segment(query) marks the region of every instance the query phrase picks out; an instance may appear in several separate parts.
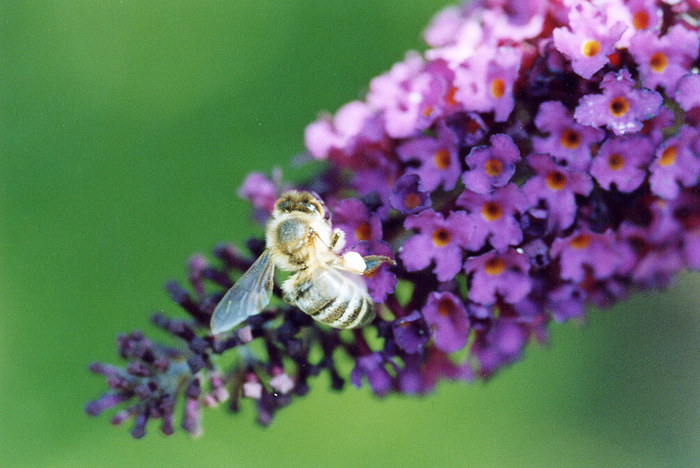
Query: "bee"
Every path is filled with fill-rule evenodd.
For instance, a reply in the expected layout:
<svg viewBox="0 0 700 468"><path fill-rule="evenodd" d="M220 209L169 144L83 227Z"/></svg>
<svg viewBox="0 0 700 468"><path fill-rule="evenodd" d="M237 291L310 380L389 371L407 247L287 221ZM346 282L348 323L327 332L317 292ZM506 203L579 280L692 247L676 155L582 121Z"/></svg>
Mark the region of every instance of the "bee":
<svg viewBox="0 0 700 468"><path fill-rule="evenodd" d="M336 328L359 328L372 321L375 316L374 303L370 297L362 275L374 272L383 262L396 263L388 257L373 255L362 257L358 252L350 251L341 255L345 242L344 232L339 229L333 229L322 201L309 192L292 190L286 192L276 201L265 231L266 249L252 265L225 294L214 310L210 324L213 333L225 332L239 324L249 317L260 313L269 303L273 288L275 267L293 273L281 286L284 301L298 308L316 320Z"/></svg>

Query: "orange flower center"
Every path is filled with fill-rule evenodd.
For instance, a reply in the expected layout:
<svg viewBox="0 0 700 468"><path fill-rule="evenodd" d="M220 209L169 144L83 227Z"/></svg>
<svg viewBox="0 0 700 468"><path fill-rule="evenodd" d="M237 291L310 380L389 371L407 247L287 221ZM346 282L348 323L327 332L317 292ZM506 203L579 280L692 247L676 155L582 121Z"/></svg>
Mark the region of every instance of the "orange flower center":
<svg viewBox="0 0 700 468"><path fill-rule="evenodd" d="M504 261L499 258L495 257L490 259L486 262L484 266L484 270L487 274L491 276L495 276L501 274L504 270L506 266Z"/></svg>
<svg viewBox="0 0 700 468"><path fill-rule="evenodd" d="M491 81L491 93L494 98L501 98L505 94L506 86L504 80L500 78L497 78Z"/></svg>
<svg viewBox="0 0 700 468"><path fill-rule="evenodd" d="M503 211L501 207L498 203L492 201L484 204L481 211L482 217L489 222L494 221L502 217Z"/></svg>
<svg viewBox="0 0 700 468"><path fill-rule="evenodd" d="M566 186L567 179L565 175L559 171L550 171L546 177L546 183L549 188L553 190L558 191L562 189Z"/></svg>
<svg viewBox="0 0 700 468"><path fill-rule="evenodd" d="M422 112L423 116L428 117L432 114L433 110L433 107L431 106L427 106Z"/></svg>
<svg viewBox="0 0 700 468"><path fill-rule="evenodd" d="M608 56L608 59L611 65L615 67L620 67L622 63L622 57L619 51L616 50Z"/></svg>
<svg viewBox="0 0 700 468"><path fill-rule="evenodd" d="M569 241L572 248L579 249L583 249L587 247L590 243L591 239L589 235L585 234L580 234Z"/></svg>
<svg viewBox="0 0 700 468"><path fill-rule="evenodd" d="M609 110L611 114L615 117L620 117L627 113L629 109L630 105L628 100L625 97L619 96L610 101L609 106Z"/></svg>
<svg viewBox="0 0 700 468"><path fill-rule="evenodd" d="M643 10L641 10L634 13L632 18L632 22L633 26L636 30L640 30L645 29L649 26L650 18L647 12Z"/></svg>
<svg viewBox="0 0 700 468"><path fill-rule="evenodd" d="M580 145L581 141L581 135L577 132L572 129L568 129L563 132L561 136L560 141L561 146L567 149L571 149L571 150L575 149Z"/></svg>
<svg viewBox="0 0 700 468"><path fill-rule="evenodd" d="M503 165L501 161L497 159L490 159L485 162L484 167L486 174L492 177L498 176L502 173L503 169Z"/></svg>
<svg viewBox="0 0 700 468"><path fill-rule="evenodd" d="M438 312L440 316L446 317L450 317L454 305L452 301L446 298L441 298L438 303Z"/></svg>
<svg viewBox="0 0 700 468"><path fill-rule="evenodd" d="M371 236L371 227L368 222L363 222L359 224L355 230L355 236L358 241L363 241L370 240Z"/></svg>
<svg viewBox="0 0 700 468"><path fill-rule="evenodd" d="M479 131L481 127L478 121L472 118L469 118L464 127L464 129L467 133L471 134L475 134Z"/></svg>
<svg viewBox="0 0 700 468"><path fill-rule="evenodd" d="M455 95L458 90L458 88L454 86L451 86L448 90L445 96L445 101L447 105L454 106L458 104L458 103L455 98Z"/></svg>
<svg viewBox="0 0 700 468"><path fill-rule="evenodd" d="M618 153L614 153L608 156L608 165L611 170L616 171L617 171L623 168L624 164L624 159L621 154Z"/></svg>
<svg viewBox="0 0 700 468"><path fill-rule="evenodd" d="M581 52L584 56L589 58L595 56L599 53L601 49L601 44L597 41L592 39L584 42L581 47Z"/></svg>
<svg viewBox="0 0 700 468"><path fill-rule="evenodd" d="M418 194L414 193L408 193L404 198L404 204L407 209L413 209L419 206L420 204L420 198Z"/></svg>
<svg viewBox="0 0 700 468"><path fill-rule="evenodd" d="M450 155L448 150L443 148L439 150L435 153L433 157L435 165L438 169L444 170L448 168L450 164Z"/></svg>
<svg viewBox="0 0 700 468"><path fill-rule="evenodd" d="M651 70L657 73L662 73L666 68L668 64L668 60L666 55L662 52L659 51L651 55L649 62L649 66Z"/></svg>
<svg viewBox="0 0 700 468"><path fill-rule="evenodd" d="M674 163L677 156L677 148L674 144L664 149L659 159L659 164L662 166L668 166Z"/></svg>
<svg viewBox="0 0 700 468"><path fill-rule="evenodd" d="M443 228L437 228L432 234L432 238L433 244L437 247L442 247L447 245L450 241L451 237L450 232Z"/></svg>

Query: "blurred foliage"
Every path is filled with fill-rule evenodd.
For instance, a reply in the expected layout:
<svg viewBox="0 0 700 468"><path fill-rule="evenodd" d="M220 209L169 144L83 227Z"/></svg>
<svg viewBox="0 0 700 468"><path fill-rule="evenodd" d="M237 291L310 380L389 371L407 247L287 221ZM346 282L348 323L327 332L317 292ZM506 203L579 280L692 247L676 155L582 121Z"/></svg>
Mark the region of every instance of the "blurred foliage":
<svg viewBox="0 0 700 468"><path fill-rule="evenodd" d="M589 326L553 325L550 350L531 348L526 359L482 385L443 384L432 397L375 399L366 388L333 393L324 377L315 381L310 395L281 412L268 430L255 425L250 407L235 417L222 410L205 410L204 437L190 441L182 432L165 439L153 425L144 441L132 441L125 427L110 428L107 415L94 420L83 414L83 405L104 390L104 382L85 371L92 360L115 362L114 334L140 328L155 338L163 336L149 325L149 313L157 309L180 314L161 289L166 279L186 277L184 262L193 252L208 252L218 241L240 241L261 229L248 222L248 209L235 193L246 172L281 166L292 181L300 172L288 164L303 148L303 128L323 109L333 110L359 95L373 76L387 69L409 49L422 47L419 34L434 12L449 2L388 0L279 2L271 1L162 2L135 1L0 2L0 415L0 466L177 466L210 464L240 466L428 466L688 466L700 463L699 420L698 277L688 275L667 293L641 294L610 311L592 313Z"/></svg>

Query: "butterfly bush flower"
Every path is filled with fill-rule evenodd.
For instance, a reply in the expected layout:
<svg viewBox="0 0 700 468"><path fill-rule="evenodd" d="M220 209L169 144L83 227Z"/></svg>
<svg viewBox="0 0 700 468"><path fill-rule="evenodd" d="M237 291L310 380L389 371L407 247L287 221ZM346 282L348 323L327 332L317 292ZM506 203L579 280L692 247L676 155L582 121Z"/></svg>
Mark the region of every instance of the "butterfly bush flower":
<svg viewBox="0 0 700 468"><path fill-rule="evenodd" d="M669 29L667 33L660 37L653 31L641 31L632 37L629 49L639 67L641 80L646 88L654 89L658 86L663 87L669 94L675 90L678 80L687 73L688 68L698 56L699 39L697 31L692 31L679 24Z"/></svg>
<svg viewBox="0 0 700 468"><path fill-rule="evenodd" d="M656 157L650 167L651 175L649 179L652 192L661 197L668 199L676 198L681 186L689 187L697 185L700 172L700 159L698 155L700 151L700 131L696 128L685 126L680 129L679 133L665 141L656 151Z"/></svg>
<svg viewBox="0 0 700 468"><path fill-rule="evenodd" d="M638 188L643 182L646 176L646 170L653 156L654 147L651 140L640 135L627 135L620 137L608 139L600 148L591 166L590 173L597 181L601 187L607 190L611 189L612 183L620 191L629 193Z"/></svg>
<svg viewBox="0 0 700 468"><path fill-rule="evenodd" d="M696 74L689 74L684 75L679 81L675 93L675 98L681 108L689 112L694 109L700 109L700 75Z"/></svg>
<svg viewBox="0 0 700 468"><path fill-rule="evenodd" d="M483 194L488 193L494 188L504 186L514 174L516 165L520 158L519 150L510 137L506 135L498 134L491 137L489 146L481 146L473 147L465 160L469 169L464 172L463 179L465 186L469 186L472 191Z"/></svg>
<svg viewBox="0 0 700 468"><path fill-rule="evenodd" d="M430 126L435 116L439 114L439 107L446 104L441 98L445 93L453 72L439 62L427 64L421 56L415 53L409 53L404 61L393 66L390 72L374 78L371 82L367 102L371 108L382 111L380 114L383 118L383 128L387 135L393 137L404 137L413 135Z"/></svg>
<svg viewBox="0 0 700 468"><path fill-rule="evenodd" d="M600 86L603 90L602 94L584 96L577 107L574 116L578 123L585 125L605 126L617 135L639 132L643 126L642 122L657 115L662 103L662 96L656 92L646 89L633 89L635 83L626 69L618 73L611 72L605 75Z"/></svg>
<svg viewBox="0 0 700 468"><path fill-rule="evenodd" d="M426 395L445 379L466 382L493 376L498 370L519 360L528 344L547 342L549 323L586 319L588 305L609 306L638 290L667 287L682 270L700 270L700 84L696 1L634 0L589 1L585 0L477 0L440 11L425 31L427 51L410 53L368 84L368 94L309 124L304 135L309 160L321 167L312 178L291 183L278 170L270 177L256 171L246 178L238 195L249 201L261 233L241 246L217 245L212 256L194 255L188 263L187 286L171 280L165 290L186 315L175 319L156 313L151 322L173 338L164 345L137 331L118 336L116 345L124 366L94 363L88 368L105 379L108 390L84 407L90 416L112 411L113 425L131 421L131 436L140 439L153 424L169 436L177 424L193 436L201 433L204 409L220 406L232 412L253 412L259 425L271 424L276 412L312 391L320 374L327 374L331 390L365 386L377 396ZM282 300L277 287L271 304L230 331L213 334L209 327L212 312L223 295L266 248L262 232L277 197L289 187L312 191L325 202L328 219L345 234L344 252L355 251L371 264L378 254L396 261L370 267L363 277L378 314L362 329L340 331L318 322Z"/></svg>
<svg viewBox="0 0 700 468"><path fill-rule="evenodd" d="M428 340L430 335L426 324L422 314L418 310L413 312L394 321L392 327L393 335L397 346L409 354L412 354L421 352ZM465 337L467 333L465 330Z"/></svg>
<svg viewBox="0 0 700 468"><path fill-rule="evenodd" d="M482 255L469 258L465 263L464 268L467 274L471 275L471 288L469 292L469 299L475 302L483 304L494 304L499 297L508 303L516 303L523 299L531 290L531 281L528 275L530 266L525 255L513 250L509 250L501 254L494 252L490 252Z"/></svg>
<svg viewBox="0 0 700 468"><path fill-rule="evenodd" d="M382 236L382 232L381 221L377 215L369 212L369 210L359 199L343 199L335 205L333 212L333 225L343 230L345 234L345 238L347 245L351 247L361 241L381 240Z"/></svg>
<svg viewBox="0 0 700 468"><path fill-rule="evenodd" d="M564 4L569 6L568 21L568 27L564 26L554 29L552 33L555 47L570 59L573 71L585 79L589 79L596 72L608 63L608 57L614 50L616 43L621 37L626 28L625 23L616 20L612 25L608 21L608 14L602 5L591 2L573 0L565 1Z"/></svg>
<svg viewBox="0 0 700 468"><path fill-rule="evenodd" d="M403 226L409 229L417 229L417 234L405 241L400 254L401 260L407 271L417 271L425 269L433 262L435 276L440 281L447 281L453 278L458 272L461 266L462 252L468 243L473 234L473 224L465 212L461 211L452 212L445 220L442 214L429 210L425 210L420 213L407 218Z"/></svg>
<svg viewBox="0 0 700 468"><path fill-rule="evenodd" d="M305 131L305 140L308 151L314 157L318 159L325 159L332 156L341 159L345 156L351 155L360 145L375 143L381 140L383 134L378 131L376 114L365 102L353 101L342 107L333 117L327 116L320 119L307 127Z"/></svg>
<svg viewBox="0 0 700 468"><path fill-rule="evenodd" d="M513 86L518 75L521 59L521 52L516 49L502 46L487 50L482 50L467 59L456 71L454 85L457 89L454 98L467 110L482 112L493 111L494 120L501 122L507 119L514 107Z"/></svg>
<svg viewBox="0 0 700 468"><path fill-rule="evenodd" d="M478 335L470 351L478 363L479 373L484 377L488 377L501 367L518 360L529 339L529 334L528 326L509 319L500 318L495 320L487 332Z"/></svg>
<svg viewBox="0 0 700 468"><path fill-rule="evenodd" d="M538 129L549 134L547 137L533 137L533 149L538 153L544 153L554 156L558 161L567 166L578 171L587 171L591 160L592 145L599 142L605 137L605 133L602 129L581 125L575 122L572 115L560 101L548 101L541 104L534 122Z"/></svg>
<svg viewBox="0 0 700 468"><path fill-rule="evenodd" d="M662 19L663 11L659 6L657 0L629 0L625 2L619 1L610 2L607 6L608 16L624 23L626 28L617 44L619 48L629 47L631 37L635 35L638 31L648 30L655 31L659 31L662 25Z"/></svg>
<svg viewBox="0 0 700 468"><path fill-rule="evenodd" d="M616 248L614 235L609 230L602 233L594 233L585 229L563 238L557 238L552 244L551 251L553 258L559 258L562 278L579 282L584 280L587 274L591 274L595 279L604 279L612 275L620 262L619 254Z"/></svg>
<svg viewBox="0 0 700 468"><path fill-rule="evenodd" d="M350 377L352 384L358 388L362 386L362 380L365 376L373 392L378 396L382 396L389 392L392 386L392 378L386 367L387 363L385 357L380 353L375 352L370 354L365 355L358 358L355 366L351 372Z"/></svg>
<svg viewBox="0 0 700 468"><path fill-rule="evenodd" d="M398 179L389 197L391 207L405 214L414 214L430 206L430 200L429 193L419 189L419 178L417 174L407 174Z"/></svg>
<svg viewBox="0 0 700 468"><path fill-rule="evenodd" d="M528 165L536 172L522 187L530 202L533 207L543 201L546 206L550 228L555 227L562 229L568 228L574 221L577 212L576 195L588 195L593 187L590 177L584 172L571 170L557 165L549 154L532 154L527 159Z"/></svg>
<svg viewBox="0 0 700 468"><path fill-rule="evenodd" d="M437 349L446 353L457 351L465 346L469 332L469 321L466 309L461 300L450 292L434 292L429 295L425 305L422 310L422 315L432 331L431 335L433 336L434 344Z"/></svg>
<svg viewBox="0 0 700 468"><path fill-rule="evenodd" d="M418 164L417 168L410 167L406 170L407 174L415 174L419 176L420 188L427 193L434 190L441 184L445 190L451 190L456 184L461 174L461 165L457 154L456 136L447 126L443 125L438 130L437 138L429 137L419 137L412 139L401 145L396 150L400 159L407 163L414 162Z"/></svg>
<svg viewBox="0 0 700 468"><path fill-rule="evenodd" d="M487 242L497 250L502 251L510 245L519 244L522 240L522 231L517 217L527 206L527 199L520 188L511 183L488 194L481 194L466 190L457 198L456 204L464 209L467 214L465 218L470 224L472 228L468 242L468 249L476 251L481 249ZM456 211L453 215L463 213L460 211Z"/></svg>
<svg viewBox="0 0 700 468"><path fill-rule="evenodd" d="M397 283L397 279L395 274L391 270L388 263L382 263L378 268L365 275L365 279L367 284L369 295L375 302L380 303L385 302L387 296L393 292ZM385 242L378 240L372 241L361 241L351 249L363 256L376 255L387 257L393 259L394 254L390 246Z"/></svg>

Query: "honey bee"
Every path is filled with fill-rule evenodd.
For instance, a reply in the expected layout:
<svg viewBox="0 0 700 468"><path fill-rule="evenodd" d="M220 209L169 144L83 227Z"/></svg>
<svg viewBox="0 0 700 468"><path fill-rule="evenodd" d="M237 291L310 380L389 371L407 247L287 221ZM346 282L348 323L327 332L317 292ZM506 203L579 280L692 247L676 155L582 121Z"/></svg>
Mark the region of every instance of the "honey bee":
<svg viewBox="0 0 700 468"><path fill-rule="evenodd" d="M213 333L225 332L239 324L249 317L260 313L269 303L273 287L275 267L293 273L281 286L284 301L295 306L316 320L336 328L357 328L365 325L375 318L374 303L370 297L362 275L374 272L383 262L396 263L388 257L372 255L364 257L353 251L340 255L345 243L344 232L339 229L333 229L322 201L309 192L292 190L284 193L276 202L265 232L266 250L225 294L214 310L210 324Z"/></svg>

